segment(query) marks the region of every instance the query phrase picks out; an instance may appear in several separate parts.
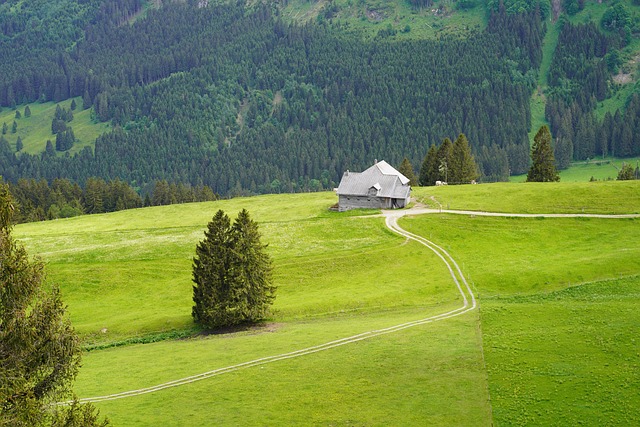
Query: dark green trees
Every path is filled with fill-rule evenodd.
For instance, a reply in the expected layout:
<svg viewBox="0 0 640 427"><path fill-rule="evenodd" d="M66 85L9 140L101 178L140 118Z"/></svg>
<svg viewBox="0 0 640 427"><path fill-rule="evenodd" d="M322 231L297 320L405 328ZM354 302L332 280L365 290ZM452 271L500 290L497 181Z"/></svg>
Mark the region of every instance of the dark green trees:
<svg viewBox="0 0 640 427"><path fill-rule="evenodd" d="M479 177L478 168L476 164L466 137L462 132L455 141L452 148L449 184L467 184L473 182Z"/></svg>
<svg viewBox="0 0 640 427"><path fill-rule="evenodd" d="M272 266L270 258L264 250L267 246L261 244L257 224L249 216L248 212L243 209L231 226L229 217L221 209L216 213L205 231L205 238L197 245L193 265L193 275L194 287L192 316L196 322L209 329L255 322L264 318L275 297L275 287L272 283Z"/></svg>
<svg viewBox="0 0 640 427"><path fill-rule="evenodd" d="M69 407L55 406L56 402L71 398L71 385L78 371L81 351L79 340L65 312L65 307L56 288L49 291L43 287L44 273L44 264L37 260L30 260L24 248L16 243L11 236L11 220L13 208L7 185L0 183L0 425L23 426L62 425L80 425L84 426L105 425L99 423L92 407L75 404ZM65 420L64 424L55 424L61 420Z"/></svg>
<svg viewBox="0 0 640 427"><path fill-rule="evenodd" d="M435 185L436 181L447 182L451 184L461 184L470 183L479 177L478 167L473 156L467 139L465 135L461 133L453 144L449 138L445 138L439 148L434 145L431 146L423 162L420 172L420 185Z"/></svg>
<svg viewBox="0 0 640 427"><path fill-rule="evenodd" d="M435 181L438 179L436 161L437 163L437 149L435 144L430 146L421 166L419 178L419 184L422 186L426 186L435 185Z"/></svg>
<svg viewBox="0 0 640 427"><path fill-rule="evenodd" d="M623 162L621 169L619 171L616 179L619 180L632 180L637 179L635 171L632 165L627 163Z"/></svg>
<svg viewBox="0 0 640 427"><path fill-rule="evenodd" d="M409 186L416 186L418 183L418 181L413 170L413 167L408 159L405 157L399 167L398 171L407 178L409 179Z"/></svg>
<svg viewBox="0 0 640 427"><path fill-rule="evenodd" d="M555 160L551 143L551 133L546 125L541 127L535 136L531 154L532 164L527 175L527 182L555 182L560 180L555 164Z"/></svg>

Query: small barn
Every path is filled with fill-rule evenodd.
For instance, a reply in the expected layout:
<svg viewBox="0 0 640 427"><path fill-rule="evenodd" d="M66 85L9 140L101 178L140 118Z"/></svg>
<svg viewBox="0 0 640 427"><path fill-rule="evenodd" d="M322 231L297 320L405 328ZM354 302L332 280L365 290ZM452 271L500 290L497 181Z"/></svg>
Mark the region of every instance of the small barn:
<svg viewBox="0 0 640 427"><path fill-rule="evenodd" d="M338 207L339 211L361 208L390 209L406 207L410 199L410 190L409 179L383 160L361 172L345 172L336 191L339 198Z"/></svg>

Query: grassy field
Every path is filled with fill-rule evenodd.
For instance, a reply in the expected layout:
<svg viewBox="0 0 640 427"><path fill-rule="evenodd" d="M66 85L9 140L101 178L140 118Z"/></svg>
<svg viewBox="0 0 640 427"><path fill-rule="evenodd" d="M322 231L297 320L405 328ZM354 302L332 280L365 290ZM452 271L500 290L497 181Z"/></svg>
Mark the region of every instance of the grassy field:
<svg viewBox="0 0 640 427"><path fill-rule="evenodd" d="M640 158L606 158L604 159L592 159L588 161L583 161L573 162L569 168L559 172L561 182L589 182L592 178L599 181L615 180L623 163L631 164L635 167L640 162ZM509 177L511 182L522 183L526 181L526 174Z"/></svg>
<svg viewBox="0 0 640 427"><path fill-rule="evenodd" d="M24 146L22 152L33 154L41 153L45 149L47 140L51 140L55 144L55 136L51 132L51 124L57 105L70 110L71 99L56 103L51 102L27 104L31 111L31 117L24 117L25 104L17 107L21 114L21 119L15 119L15 111L11 109L3 109L0 113L0 127L4 122L10 128L5 136L14 150L18 135L22 138ZM74 119L67 124L72 128L77 141L69 152L73 154L80 151L87 146L93 146L97 137L111 129L110 123L94 123L91 117L91 110L81 110L82 98L75 98L78 107L73 113ZM14 119L18 125L16 134L11 132L11 127Z"/></svg>
<svg viewBox="0 0 640 427"><path fill-rule="evenodd" d="M562 182L553 184L545 183L503 183L472 185L429 187L419 187L412 190L415 198L430 207L434 208L499 212L542 213L586 213L601 214L640 213L640 181L618 181L574 183Z"/></svg>
<svg viewBox="0 0 640 427"><path fill-rule="evenodd" d="M203 425L215 420L215 425L508 425L553 423L554 415L568 421L637 421L637 355L631 352L638 316L630 312L637 305L640 268L639 220L493 218L436 214L402 219L400 225L442 245L455 257L480 298L480 311L301 357L244 369L156 393L96 404L117 425ZM150 208L16 226L16 237L46 261L50 280L59 282L73 321L86 343L110 347L85 353L76 388L79 397L97 396L150 386L223 367L314 346L356 334L427 317L459 307L462 303L444 265L429 249L389 232L374 211L337 213L326 210L336 199L332 192L291 195L276 195ZM272 318L262 326L226 334L196 335L190 316L191 298L190 261L207 222L220 207L233 217L244 206L258 222L276 267L275 278L279 288ZM452 208L536 212L580 212L583 204L598 212L638 211L640 185L611 182L583 184L502 184L415 189L420 197L445 201ZM129 344L139 338L160 339L179 331L191 337L144 344ZM608 351L618 340L626 340L621 353ZM623 395L627 400L612 406L610 395ZM599 391L588 392L609 377L611 381ZM550 341L563 349L549 353ZM553 196L571 200L554 203Z"/></svg>
<svg viewBox="0 0 640 427"><path fill-rule="evenodd" d="M640 419L640 358L638 354L637 327L640 322L640 314L637 309L640 299L640 275L631 278L594 282L553 292L523 297L484 298L481 312L485 360L487 364L495 425L640 425Z"/></svg>
<svg viewBox="0 0 640 427"><path fill-rule="evenodd" d="M494 425L636 425L640 420L640 397L637 392L640 385L640 357L637 351L637 327L640 317L636 309L640 299L640 249L637 244L640 233L640 220L530 219L465 217L438 215L405 219L400 225L442 244L457 260L479 294L483 350L488 375Z"/></svg>

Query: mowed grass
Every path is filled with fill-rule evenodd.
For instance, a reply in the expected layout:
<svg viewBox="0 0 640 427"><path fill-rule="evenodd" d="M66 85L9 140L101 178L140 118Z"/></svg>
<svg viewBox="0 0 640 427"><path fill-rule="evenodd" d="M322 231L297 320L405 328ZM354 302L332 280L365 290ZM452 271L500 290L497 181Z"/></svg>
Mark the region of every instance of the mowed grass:
<svg viewBox="0 0 640 427"><path fill-rule="evenodd" d="M97 404L102 413L109 415L115 424L125 426L142 425L193 426L210 425L231 426L298 425L302 426L325 425L487 426L491 424L485 371L483 365L476 315L469 315L448 321L431 324L302 357L245 369L152 394ZM251 337L212 337L191 342L163 343L135 347L130 352L141 359L141 371L133 375L144 379L148 372L164 369L165 374L187 366L194 370L228 366L220 358L230 354L249 360L261 351L269 355L261 343L283 342L283 349L298 343L286 341L294 331L280 331ZM129 371L114 371L113 366L129 366L132 360L124 349L114 349L85 356L85 366L78 381L77 391L81 393L85 387L97 390L96 383L124 381ZM300 334L322 334L339 324L346 328L357 326L362 322L352 319L341 319L332 323L327 322L290 326ZM244 350L236 350L239 340L246 341ZM197 364L207 354L211 361ZM96 368L98 364L104 368L100 375Z"/></svg>
<svg viewBox="0 0 640 427"><path fill-rule="evenodd" d="M481 312L485 360L487 364L495 425L640 425L640 359L637 329L640 322L640 275L631 278L597 282L569 288L551 293L522 297L490 298L483 300Z"/></svg>
<svg viewBox="0 0 640 427"><path fill-rule="evenodd" d="M25 104L17 107L21 114L21 119L15 119L15 111L11 109L3 109L0 113L0 127L5 122L10 130L4 136L9 142L13 150L19 135L22 139L24 146L22 152L33 154L38 154L45 150L47 140L51 140L54 145L56 136L51 133L51 125L57 105L70 110L71 99L56 103L51 102L43 103L34 103L28 104L31 111L31 117L24 117ZM78 106L73 113L74 119L66 125L71 127L77 140L69 153L73 154L79 152L86 146L93 147L97 137L111 129L111 125L107 123L95 123L91 117L91 109L81 110L82 101L80 97L74 98ZM18 125L16 134L10 132L14 119Z"/></svg>
<svg viewBox="0 0 640 427"><path fill-rule="evenodd" d="M503 183L432 187L418 187L413 189L412 193L415 198L430 207L434 208L511 213L575 213L608 214L640 213L640 181L582 182L561 182L559 183Z"/></svg>
<svg viewBox="0 0 640 427"><path fill-rule="evenodd" d="M522 295L554 291L589 281L617 278L640 273L640 245L636 244L640 236L640 219L544 218L482 217L478 216L434 214L405 218L399 224L409 230L440 244L452 254L474 286L478 296Z"/></svg>
<svg viewBox="0 0 640 427"><path fill-rule="evenodd" d="M479 296L484 355L488 374L494 424L499 426L530 425L637 425L640 420L640 377L637 329L640 319L637 309L640 297L640 219L530 219L471 217L447 215L432 215L403 219L400 225L443 245L456 259Z"/></svg>

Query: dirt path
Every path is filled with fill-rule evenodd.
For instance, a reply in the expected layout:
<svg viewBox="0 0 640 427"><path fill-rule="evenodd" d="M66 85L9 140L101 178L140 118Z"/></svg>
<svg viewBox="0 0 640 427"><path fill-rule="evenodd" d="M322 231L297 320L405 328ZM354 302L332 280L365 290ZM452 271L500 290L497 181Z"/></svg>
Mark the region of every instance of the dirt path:
<svg viewBox="0 0 640 427"><path fill-rule="evenodd" d="M476 308L476 299L458 265L448 252L434 243L422 237L404 230L397 224L397 220L401 217L408 214L416 214L411 210L385 211L385 221L388 228L408 239L414 240L427 247L439 257L447 267L454 283L463 300L462 306L456 309L432 316L401 324L366 332L318 345L286 353L261 358L230 366L215 369L195 375L143 388L106 395L79 399L82 403L107 401L137 396L156 392L166 389L180 386L242 369L312 354L368 339L400 331L409 328L462 315ZM67 404L71 402L63 402Z"/></svg>

